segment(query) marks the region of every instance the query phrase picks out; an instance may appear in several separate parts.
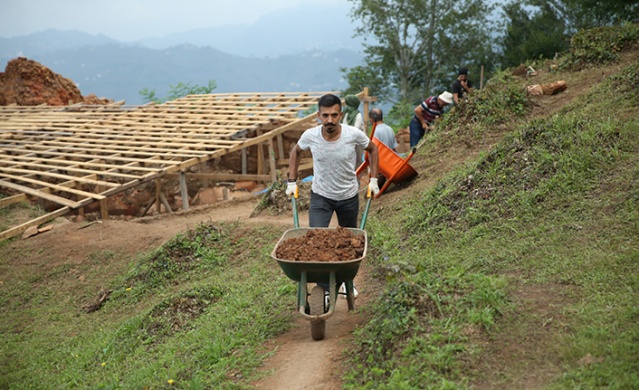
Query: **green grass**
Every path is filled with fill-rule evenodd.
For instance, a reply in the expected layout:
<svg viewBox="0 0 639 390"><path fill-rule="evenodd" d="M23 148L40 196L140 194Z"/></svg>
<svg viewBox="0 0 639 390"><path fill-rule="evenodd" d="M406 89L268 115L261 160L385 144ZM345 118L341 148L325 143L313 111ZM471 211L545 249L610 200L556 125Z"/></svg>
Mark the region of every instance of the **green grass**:
<svg viewBox="0 0 639 390"><path fill-rule="evenodd" d="M410 205L382 222L372 219L368 226L374 275L386 284L380 299L368 308L372 319L357 332L350 359L353 368L347 374L345 388L360 389L468 388L482 380L513 388L522 386L520 362L509 362L508 349L499 352L504 353L499 367L482 365L493 351L485 343L524 334L536 320L553 330L545 352L560 365L541 382L543 388L635 388L639 380L639 309L639 276L637 269L639 257L639 121L636 116L637 92L631 86L639 77L639 65L633 64L555 116L523 124L494 149L446 177L433 188L410 200ZM518 290L546 290L561 295L541 294L542 307L552 314L530 311L518 306ZM491 377L491 372L507 372L503 378Z"/></svg>
<svg viewBox="0 0 639 390"><path fill-rule="evenodd" d="M69 272L69 266L54 268L49 274L34 280L5 280L0 300L5 315L1 326L3 345L0 349L0 388L32 389L78 387L83 388L166 388L170 379L176 388L247 388L248 381L256 376L255 369L266 356L261 343L290 327L296 284L287 279L270 256L270 250L281 234L279 229L246 227L240 224L215 225L207 223L181 234L156 251L130 263L130 272L107 283L112 291L110 298L99 310L88 314L81 311L75 297L62 297L52 287ZM106 263L114 254L109 251L92 254L87 261ZM34 283L43 285L37 292L32 289Z"/></svg>

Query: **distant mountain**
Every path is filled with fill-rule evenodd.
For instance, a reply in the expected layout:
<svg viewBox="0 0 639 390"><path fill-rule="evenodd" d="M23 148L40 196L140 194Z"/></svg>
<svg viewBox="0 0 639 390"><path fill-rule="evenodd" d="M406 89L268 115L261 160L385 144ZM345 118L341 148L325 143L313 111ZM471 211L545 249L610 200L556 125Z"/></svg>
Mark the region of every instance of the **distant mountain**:
<svg viewBox="0 0 639 390"><path fill-rule="evenodd" d="M161 38L150 38L135 42L151 48L163 49L180 44L188 43L198 46L210 46L227 53L250 57L270 57L298 53L310 50L332 51L343 49L359 52L363 50L361 37L354 38L355 27L359 24L353 24L348 15L350 5L346 3L342 6L332 7L318 7L310 14L307 5L285 8L265 15L253 24L245 24L196 29L180 33L173 33Z"/></svg>
<svg viewBox="0 0 639 390"><path fill-rule="evenodd" d="M323 91L341 90L347 86L339 69L359 65L362 58L360 54L345 49L332 52L309 51L303 53L272 58L248 58L230 55L209 47L198 47L191 45L181 45L162 50L156 50L138 46L112 43L98 46L86 46L55 51L26 57L37 61L76 83L85 96L91 93L118 101L125 100L127 104L143 104L139 91L145 88L156 91L156 96L166 97L170 86L181 82L207 86L209 80L215 80L218 87L212 92L216 93L239 92L268 92Z"/></svg>
<svg viewBox="0 0 639 390"><path fill-rule="evenodd" d="M5 64L8 60L21 56L35 56L60 50L69 49L89 45L100 45L112 43L118 43L118 41L100 34L94 35L75 30L62 31L53 29L50 29L25 36L20 36L12 38L0 38L0 58Z"/></svg>
<svg viewBox="0 0 639 390"><path fill-rule="evenodd" d="M170 34L162 38L150 38L135 42L121 42L102 35L93 35L78 31L60 31L52 29L30 35L11 38L0 38L0 59L4 64L19 55L34 60L77 83L84 96L93 93L98 96L134 104L143 104L139 91L145 88L155 91L158 98L166 97L170 86L181 82L207 86L209 80L216 80L217 87L213 93L242 92L266 92L325 91L340 90L347 87L340 69L360 65L363 58L361 40L352 38L354 29L348 16L348 8L317 7L314 13L309 14L306 7L292 7L266 15L253 24L237 25L199 29Z"/></svg>

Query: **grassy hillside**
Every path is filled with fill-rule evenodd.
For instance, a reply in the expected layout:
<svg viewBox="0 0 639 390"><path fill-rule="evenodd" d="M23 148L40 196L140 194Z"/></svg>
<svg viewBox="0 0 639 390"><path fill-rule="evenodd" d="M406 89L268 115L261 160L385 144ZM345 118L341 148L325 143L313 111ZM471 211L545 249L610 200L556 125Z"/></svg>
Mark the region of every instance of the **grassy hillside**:
<svg viewBox="0 0 639 390"><path fill-rule="evenodd" d="M368 324L355 332L344 387L356 389L471 388L634 388L639 381L639 158L639 26L627 25L616 28L586 31L575 37L571 51L555 62L532 62L539 75L525 80L503 71L463 107L451 113L426 139L411 163L420 173L414 182L392 187L372 207L367 226L370 246L366 264L379 292L368 307ZM49 253L46 248L33 248L31 254L12 251L7 243L0 244L0 335L0 389L94 388L99 389L131 388L248 389L267 353L262 344L289 329L296 314L290 309L297 289L268 256L284 229L280 227L205 223L189 229L153 252L126 260L109 251L95 252L79 264L64 263L64 254ZM551 82L566 79L569 89L555 96L532 97L525 94L526 84ZM103 281L102 302L84 305L95 298L95 287L82 283L83 278ZM38 270L8 259L42 256Z"/></svg>
<svg viewBox="0 0 639 390"><path fill-rule="evenodd" d="M635 24L620 28L586 31L574 37L571 52L556 63L558 70L545 76L550 79L575 78L575 83L588 82L595 71L600 82L559 110L546 107L535 115L535 109L547 96L531 99L525 95L520 80L504 72L470 100L467 107L452 113L419 153L436 157L449 148L463 148L504 125L509 128L503 141L471 162L464 163L434 186L412 196L408 203L368 225L375 255L369 257L383 285L382 298L371 307L369 325L358 331L348 388L394 389L407 388L634 388L639 382L639 204L639 108L637 47L639 30ZM614 63L618 71L601 79L601 68ZM628 61L619 62L623 48L629 50ZM550 63L538 63L537 69L550 69Z"/></svg>

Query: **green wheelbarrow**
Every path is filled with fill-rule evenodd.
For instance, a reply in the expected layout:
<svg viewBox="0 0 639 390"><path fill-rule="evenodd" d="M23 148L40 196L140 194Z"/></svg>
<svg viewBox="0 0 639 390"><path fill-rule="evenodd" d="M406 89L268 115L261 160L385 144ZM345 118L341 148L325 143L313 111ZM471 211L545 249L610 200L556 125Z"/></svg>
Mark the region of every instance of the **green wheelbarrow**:
<svg viewBox="0 0 639 390"><path fill-rule="evenodd" d="M325 328L326 320L332 316L335 310L338 294L346 295L347 302L349 311L354 309L354 292L353 281L359 269L362 260L366 257L368 244L367 236L364 228L372 197L369 195L359 229L353 228L347 228L354 235L364 237L364 248L362 256L353 260L334 262L307 261L307 262L281 259L276 256L278 247L287 239L305 236L307 231L313 229L337 230L333 228L300 228L299 223L295 198L292 196L294 222L295 228L286 231L275 246L271 254L272 258L276 260L287 277L297 282L298 286L297 293L297 309L302 317L311 322L311 335L314 340L323 340L325 336ZM307 283L323 283L329 285L328 302L325 296L324 288L319 285L314 286L308 293ZM343 282L346 287L346 293L338 293L338 288Z"/></svg>

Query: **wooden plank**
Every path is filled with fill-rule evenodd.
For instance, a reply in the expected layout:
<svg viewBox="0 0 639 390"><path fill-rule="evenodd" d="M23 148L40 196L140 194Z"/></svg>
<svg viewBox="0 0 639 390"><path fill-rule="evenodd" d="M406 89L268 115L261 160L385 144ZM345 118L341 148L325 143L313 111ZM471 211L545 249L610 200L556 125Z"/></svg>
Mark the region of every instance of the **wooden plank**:
<svg viewBox="0 0 639 390"><path fill-rule="evenodd" d="M257 147L257 174L264 174L265 172L265 163L264 158L265 160L263 144L261 143L256 145ZM262 132L258 129L257 134L258 137L262 135Z"/></svg>
<svg viewBox="0 0 639 390"><path fill-rule="evenodd" d="M116 187L120 185L118 183L114 183L80 177L59 174L47 171L33 170L20 169L14 168L0 167L0 173L4 171L12 173L23 173L27 175L35 175L44 176L78 182L96 185L101 185L109 187Z"/></svg>
<svg viewBox="0 0 639 390"><path fill-rule="evenodd" d="M277 179L277 174L275 158L275 154L273 142L273 138L270 138L268 142L268 148L269 166L270 176L271 182L275 182Z"/></svg>
<svg viewBox="0 0 639 390"><path fill-rule="evenodd" d="M42 223L48 222L53 219L66 214L72 210L68 207L64 207L52 212L19 225L6 230L0 233L0 240L8 239L16 236L22 233L27 229L32 226L38 226Z"/></svg>
<svg viewBox="0 0 639 390"><path fill-rule="evenodd" d="M72 208L76 208L80 206L80 204L64 198L54 195L45 193L31 188L0 180L0 186L13 189L31 195L51 201L55 203L60 204Z"/></svg>
<svg viewBox="0 0 639 390"><path fill-rule="evenodd" d="M27 166L36 168L49 169L53 170L56 169L74 172L92 174L99 174L105 176L109 176L125 178L137 178L138 176L128 174L98 170L99 171L72 167L74 166L32 163L25 161L8 161L0 158L0 164L5 163L7 164L12 163L17 166ZM55 160L51 159L47 160L35 159L29 159L32 161L45 161L68 164L80 165L84 166L86 165L95 167L122 169L122 166L116 166L104 164L96 164L66 160ZM12 156L13 158L20 159L25 159L25 156ZM152 168L147 168L145 169L139 169L146 171L156 171Z"/></svg>
<svg viewBox="0 0 639 390"><path fill-rule="evenodd" d="M112 137L117 139L103 139L105 138L90 139L78 137L67 137L64 139L66 144L80 146L88 144L89 145L111 145L116 144L120 146L138 147L143 146L148 146L150 140L140 141L132 140L126 137ZM210 148L214 146L224 146L222 144L228 145L228 143L218 142L218 140L204 140L166 139L154 139L154 145L166 146L170 144L172 147L205 148ZM182 142L184 141L193 141L191 142Z"/></svg>
<svg viewBox="0 0 639 390"><path fill-rule="evenodd" d="M99 158L103 160L120 161L127 163L134 163L132 162L148 164L152 163L156 164L179 165L180 163L179 161L169 160L157 160L152 158L146 159L132 158L124 157L120 157L115 155L111 155L99 156L81 153L73 153L55 152L47 150L43 150L36 152L45 155L57 156L71 158L83 158L90 159Z"/></svg>
<svg viewBox="0 0 639 390"><path fill-rule="evenodd" d="M207 180L216 182L223 181L238 181L243 180L262 181L267 182L270 178L270 176L265 174L261 175L257 174L243 174L221 173L188 173L187 176L191 179ZM179 174L174 173L165 175L163 177L170 180L174 180L179 179Z"/></svg>
<svg viewBox="0 0 639 390"><path fill-rule="evenodd" d="M21 142L20 145L25 145L43 148L49 148L53 147L58 150L71 150L76 151L80 149L85 152L108 153L124 153L152 157L178 157L189 158L201 153L200 151L171 148L144 147L132 149L128 148L124 149L118 149L116 148L110 149L105 146L101 148L91 148L84 144L75 145L64 142L52 141L47 141L43 142ZM239 141L231 141L235 143ZM31 152L33 149L29 149Z"/></svg>
<svg viewBox="0 0 639 390"><path fill-rule="evenodd" d="M281 134L279 134L275 137L277 138L278 152L279 156L279 160L284 160L285 158L284 149L283 138Z"/></svg>
<svg viewBox="0 0 639 390"><path fill-rule="evenodd" d="M0 172L0 177L3 177L11 179L30 183L38 186L55 190L62 192L66 192L71 193L82 196L88 198L92 198L98 200L103 199L105 196L84 191L79 190L66 186L49 183L38 180L6 174Z"/></svg>
<svg viewBox="0 0 639 390"><path fill-rule="evenodd" d="M28 200L27 199L25 194L17 194L19 195L15 195L4 198L0 198L0 208L8 206L12 204L18 203L24 201Z"/></svg>

